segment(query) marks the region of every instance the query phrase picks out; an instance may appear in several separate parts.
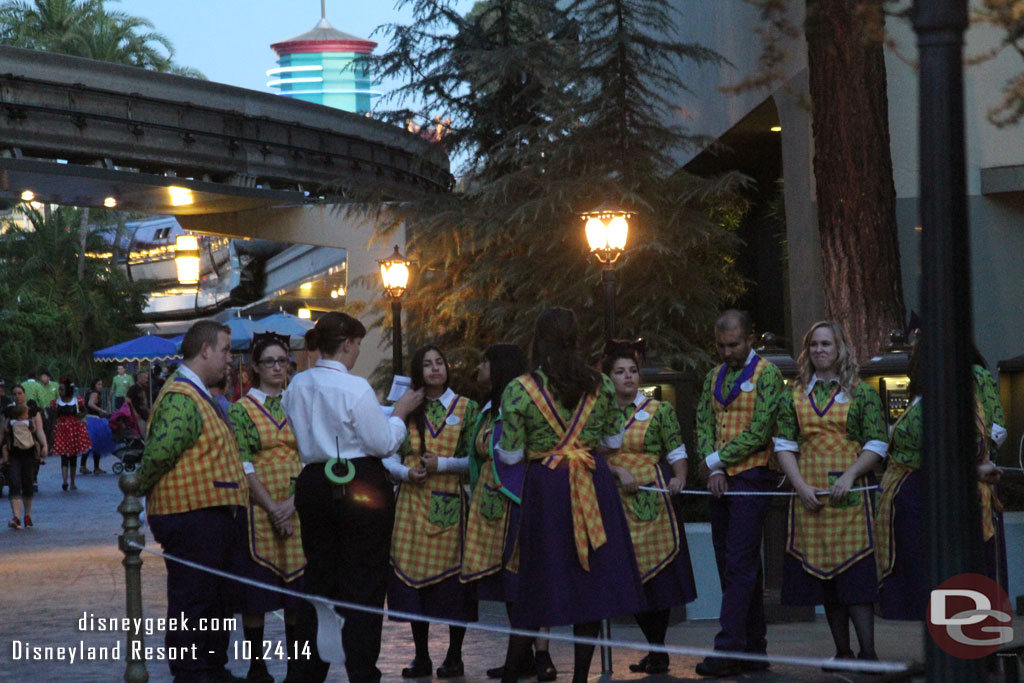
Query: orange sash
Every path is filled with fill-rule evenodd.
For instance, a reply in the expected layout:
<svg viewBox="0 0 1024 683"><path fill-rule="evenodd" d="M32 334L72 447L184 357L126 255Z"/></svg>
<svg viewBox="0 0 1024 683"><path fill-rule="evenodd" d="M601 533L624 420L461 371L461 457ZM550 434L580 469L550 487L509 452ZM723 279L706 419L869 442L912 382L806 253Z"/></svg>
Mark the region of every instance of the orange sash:
<svg viewBox="0 0 1024 683"><path fill-rule="evenodd" d="M559 443L549 453L530 453L530 461L540 460L542 465L554 470L564 458L568 464L574 540L581 566L589 572L589 548L597 549L604 545L607 540L594 486L592 473L596 467L595 460L588 450L579 442L579 437L596 403L596 394L587 394L583 396L574 411L571 424L566 425L559 415L550 397L536 378L530 375L521 380L525 390L556 435L560 437Z"/></svg>

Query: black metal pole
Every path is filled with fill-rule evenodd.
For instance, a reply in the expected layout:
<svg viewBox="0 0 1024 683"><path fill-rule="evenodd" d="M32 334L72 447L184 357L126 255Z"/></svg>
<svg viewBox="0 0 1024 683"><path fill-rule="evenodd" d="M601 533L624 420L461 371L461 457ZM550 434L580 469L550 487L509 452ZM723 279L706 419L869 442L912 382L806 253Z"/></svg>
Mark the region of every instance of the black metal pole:
<svg viewBox="0 0 1024 683"><path fill-rule="evenodd" d="M966 196L962 54L963 34L968 25L967 0L915 0L914 25L918 38L920 64L919 99L920 199L922 260L923 364L924 454L923 469L929 585L931 589L958 573L978 571L982 551L975 456L974 398L969 366L972 337L970 265ZM983 660L958 659L940 649L925 630L927 680L967 682L984 680Z"/></svg>
<svg viewBox="0 0 1024 683"><path fill-rule="evenodd" d="M392 298L392 304L393 326L393 338L392 342L393 348L393 375L402 375L402 341L401 318L401 303L399 298Z"/></svg>
<svg viewBox="0 0 1024 683"><path fill-rule="evenodd" d="M605 264L602 273L602 282L604 287L605 303L605 331L606 341L615 338L615 285L614 270L612 264Z"/></svg>

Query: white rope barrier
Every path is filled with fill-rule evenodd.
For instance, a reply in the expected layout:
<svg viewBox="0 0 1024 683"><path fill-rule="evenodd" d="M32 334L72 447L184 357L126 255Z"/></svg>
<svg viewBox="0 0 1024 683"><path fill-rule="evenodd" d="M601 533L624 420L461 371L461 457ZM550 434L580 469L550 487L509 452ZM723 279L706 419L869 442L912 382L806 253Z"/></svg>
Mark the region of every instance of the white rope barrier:
<svg viewBox="0 0 1024 683"><path fill-rule="evenodd" d="M303 593L253 580L147 548L134 542L126 542L129 547L202 571L247 585L310 601L316 607L320 605L370 613L409 621L422 621L486 632L504 636L513 635L531 638L546 638L553 641L586 644L602 647L617 647L648 652L657 652L695 657L726 657L737 660L783 664L818 668L822 667L853 672L894 673L906 671L908 667L904 662L849 660L835 660L828 658L781 655L764 655L670 645L656 645L645 642L581 637L550 632L541 632L476 622L467 622L437 618L426 618L422 615L378 608L352 603L333 600L325 597Z"/></svg>
<svg viewBox="0 0 1024 683"><path fill-rule="evenodd" d="M721 495L730 496L777 496L792 497L798 494L794 491L775 491L771 492L749 491L726 491ZM684 489L679 492L679 495L713 495L712 492L705 490L694 490ZM638 486L638 490L642 490L665 493L672 493L668 489L650 486ZM870 486L856 487L849 489L849 493L868 490L882 490L876 485ZM816 495L822 496L826 495L830 495L830 491L816 491Z"/></svg>

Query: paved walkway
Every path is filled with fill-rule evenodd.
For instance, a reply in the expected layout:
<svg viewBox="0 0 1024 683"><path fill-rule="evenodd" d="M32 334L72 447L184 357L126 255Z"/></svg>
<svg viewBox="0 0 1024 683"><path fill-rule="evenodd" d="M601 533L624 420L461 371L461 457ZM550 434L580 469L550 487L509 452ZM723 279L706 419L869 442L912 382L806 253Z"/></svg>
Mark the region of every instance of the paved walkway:
<svg viewBox="0 0 1024 683"><path fill-rule="evenodd" d="M82 617L123 617L125 613L124 573L117 541L121 520L116 508L121 498L114 475L79 476L77 491L61 492L59 459L52 457L40 471L40 489L33 512L36 528L17 532L0 525L0 681L116 681L123 677L122 661L14 661L18 644L31 646L111 648L123 640L123 634L78 629ZM831 655L833 650L826 623L819 617L818 622L772 625L768 633L771 653L818 657ZM876 621L878 654L885 660L921 660L923 632L920 624ZM673 655L670 676L648 676L630 673L627 666L643 654L619 648L614 653L612 676L601 676L599 656L595 655L591 681L646 681L694 680L697 658ZM484 671L502 662L505 646L504 637L470 630L464 648L468 683L485 682ZM400 671L412 658L413 648L408 625L386 622L380 667L387 681L401 680ZM162 559L143 554L143 600L146 617L160 617L166 615L165 570ZM879 680L867 676L827 674L819 670L776 664L765 674L741 676L738 680L805 681ZM718 624L713 620L684 622L669 629L669 643L692 647L710 647ZM551 651L562 682L571 679L572 646L553 642ZM431 646L435 667L443 660L447 642L447 628L435 626ZM505 624L503 605L482 603L481 621ZM614 624L613 637L642 642L640 631L630 623ZM267 640L284 642L283 622L276 615L268 615ZM171 680L165 662L155 661L149 664L150 681L163 682ZM280 681L284 676L284 662L270 662L271 673ZM159 632L146 638L147 646L162 646L163 634ZM327 680L344 681L347 677L335 667ZM235 661L230 668L244 676L245 662ZM10 519L7 499L1 501L3 520ZM159 549L146 529L148 546ZM103 467L110 470L110 458L104 458Z"/></svg>

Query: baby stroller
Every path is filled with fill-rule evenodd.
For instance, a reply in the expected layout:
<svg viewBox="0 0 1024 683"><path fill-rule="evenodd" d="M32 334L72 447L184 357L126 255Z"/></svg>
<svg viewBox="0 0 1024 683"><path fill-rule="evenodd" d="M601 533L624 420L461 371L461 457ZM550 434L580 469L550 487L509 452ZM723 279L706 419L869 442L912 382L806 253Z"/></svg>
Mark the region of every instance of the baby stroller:
<svg viewBox="0 0 1024 683"><path fill-rule="evenodd" d="M113 455L117 462L113 463L112 470L114 474L119 475L126 471L132 472L141 461L145 446L144 440L136 434L120 440L115 434L115 439L117 443Z"/></svg>

